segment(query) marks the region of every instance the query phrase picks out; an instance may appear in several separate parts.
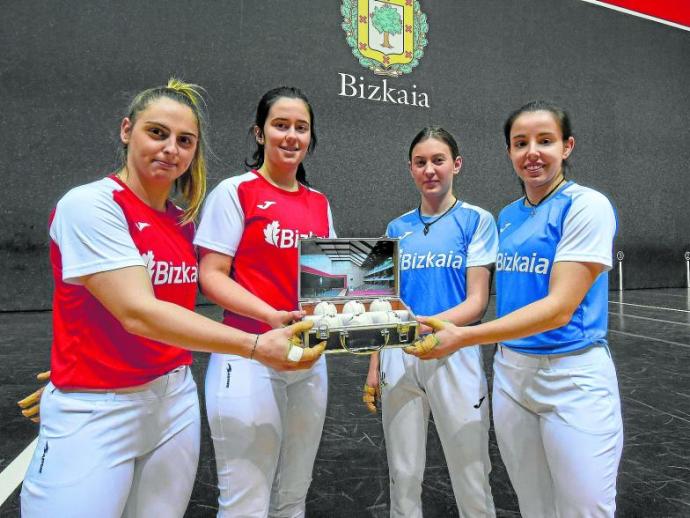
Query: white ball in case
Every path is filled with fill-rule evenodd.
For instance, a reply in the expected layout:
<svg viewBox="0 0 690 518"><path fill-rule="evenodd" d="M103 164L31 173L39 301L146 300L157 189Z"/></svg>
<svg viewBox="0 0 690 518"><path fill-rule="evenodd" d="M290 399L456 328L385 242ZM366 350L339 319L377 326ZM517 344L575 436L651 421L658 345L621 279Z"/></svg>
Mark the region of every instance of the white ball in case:
<svg viewBox="0 0 690 518"><path fill-rule="evenodd" d="M359 315L365 313L365 308L361 301L351 300L344 304L342 312L343 314L348 313Z"/></svg>
<svg viewBox="0 0 690 518"><path fill-rule="evenodd" d="M390 301L386 299L380 298L382 299L376 299L372 301L369 308L370 312L385 311L392 311L392 307Z"/></svg>
<svg viewBox="0 0 690 518"><path fill-rule="evenodd" d="M314 309L314 315L324 315L333 316L337 315L337 310L336 306L332 303L326 301L322 301L317 304Z"/></svg>
<svg viewBox="0 0 690 518"><path fill-rule="evenodd" d="M400 321L405 322L409 321L411 317L409 311L405 310L396 310L392 313L396 314Z"/></svg>
<svg viewBox="0 0 690 518"><path fill-rule="evenodd" d="M384 324L395 323L400 321L399 317L392 311L372 311L368 313L371 319L373 324Z"/></svg>

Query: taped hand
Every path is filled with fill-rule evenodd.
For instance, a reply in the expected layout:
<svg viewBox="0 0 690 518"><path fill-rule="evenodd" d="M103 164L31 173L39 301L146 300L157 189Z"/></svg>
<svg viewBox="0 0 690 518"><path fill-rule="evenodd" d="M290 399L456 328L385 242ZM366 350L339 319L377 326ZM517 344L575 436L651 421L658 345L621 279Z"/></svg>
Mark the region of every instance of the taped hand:
<svg viewBox="0 0 690 518"><path fill-rule="evenodd" d="M363 394L362 399L368 411L373 414L377 414L377 402L380 401L380 391L379 386L372 386L365 384L363 388Z"/></svg>
<svg viewBox="0 0 690 518"><path fill-rule="evenodd" d="M43 386L25 398L17 402L18 406L22 409L21 412L23 416L29 418L32 422L37 423L40 421L40 399L45 387ZM38 374L36 377L38 381L49 381L51 371L46 371Z"/></svg>
<svg viewBox="0 0 690 518"><path fill-rule="evenodd" d="M450 324L435 317L431 317L427 319L419 319L423 324L431 328L434 332L430 334L424 336L418 340L412 345L404 348L404 352L424 359L428 359L427 357L436 347L440 345L440 341L436 335L435 332L445 329Z"/></svg>

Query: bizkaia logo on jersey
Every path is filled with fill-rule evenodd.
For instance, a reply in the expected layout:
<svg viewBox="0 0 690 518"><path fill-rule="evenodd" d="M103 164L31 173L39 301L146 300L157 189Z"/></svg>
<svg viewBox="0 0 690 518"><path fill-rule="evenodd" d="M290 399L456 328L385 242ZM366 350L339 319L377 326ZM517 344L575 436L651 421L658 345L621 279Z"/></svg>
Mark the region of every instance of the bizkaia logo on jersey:
<svg viewBox="0 0 690 518"><path fill-rule="evenodd" d="M550 262L549 259L538 257L535 251L529 256L522 256L515 253L512 255L500 252L497 254L496 267L496 271L517 272L534 273L546 275L549 271Z"/></svg>
<svg viewBox="0 0 690 518"><path fill-rule="evenodd" d="M394 79L411 72L423 56L427 40L428 25L426 15L421 12L419 0L343 0L340 11L344 19L342 27L346 34L346 40L359 64L379 76L385 76L380 82L367 83L362 76L357 77L351 74L339 72L340 84L339 96L388 103L430 108L429 96L426 92L418 91L416 83L408 88L394 83Z"/></svg>
<svg viewBox="0 0 690 518"><path fill-rule="evenodd" d="M181 284L196 283L198 278L198 269L197 265L187 265L184 261L179 265L175 265L170 261L156 261L151 250L141 256L154 285L173 284Z"/></svg>
<svg viewBox="0 0 690 518"><path fill-rule="evenodd" d="M408 253L404 253L401 249L400 262L400 266L401 270L436 268L449 268L458 269L462 268L463 262L463 254L457 254L452 250L445 253L435 253L427 252L426 254Z"/></svg>
<svg viewBox="0 0 690 518"><path fill-rule="evenodd" d="M299 239L306 239L315 236L311 232L307 234L300 234L299 231L290 229L281 229L278 221L272 221L263 229L265 241L270 244L279 248L296 248L298 245Z"/></svg>

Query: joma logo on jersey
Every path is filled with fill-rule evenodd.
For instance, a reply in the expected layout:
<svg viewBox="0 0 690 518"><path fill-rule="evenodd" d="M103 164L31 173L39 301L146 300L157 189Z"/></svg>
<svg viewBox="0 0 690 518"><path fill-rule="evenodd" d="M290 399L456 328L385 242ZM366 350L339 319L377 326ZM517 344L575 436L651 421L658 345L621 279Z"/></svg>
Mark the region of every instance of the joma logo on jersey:
<svg viewBox="0 0 690 518"><path fill-rule="evenodd" d="M545 258L537 257L536 251L529 256L521 256L516 253L512 255L498 252L496 266L497 271L534 273L547 275L549 271L550 261Z"/></svg>
<svg viewBox="0 0 690 518"><path fill-rule="evenodd" d="M426 254L418 254L402 253L400 257L400 266L401 270L435 268L449 268L458 269L462 268L463 262L463 255L455 254L452 250L447 253L441 253L433 254L429 252Z"/></svg>
<svg viewBox="0 0 690 518"><path fill-rule="evenodd" d="M184 261L179 265L175 265L171 262L167 261L155 261L153 251L149 251L145 254L142 254L142 258L149 274L154 285L173 284L183 284L196 283L198 278L198 269L196 265L187 265Z"/></svg>
<svg viewBox="0 0 690 518"><path fill-rule="evenodd" d="M308 234L300 234L299 231L290 229L281 229L278 221L273 221L266 226L263 232L266 242L279 248L296 248L300 238L305 239L314 236L311 232Z"/></svg>

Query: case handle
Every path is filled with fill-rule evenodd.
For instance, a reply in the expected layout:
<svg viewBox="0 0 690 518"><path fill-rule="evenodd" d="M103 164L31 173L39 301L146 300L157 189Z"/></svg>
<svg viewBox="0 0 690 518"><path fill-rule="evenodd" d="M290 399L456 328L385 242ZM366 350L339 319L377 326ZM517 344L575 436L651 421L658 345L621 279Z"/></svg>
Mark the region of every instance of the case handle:
<svg viewBox="0 0 690 518"><path fill-rule="evenodd" d="M390 331L385 328L380 330L383 339L383 343L374 347L369 347L365 349L354 349L348 344L350 335L347 330L340 331L339 339L340 341L341 347L350 353L360 355L368 355L378 351L388 345L390 338Z"/></svg>

